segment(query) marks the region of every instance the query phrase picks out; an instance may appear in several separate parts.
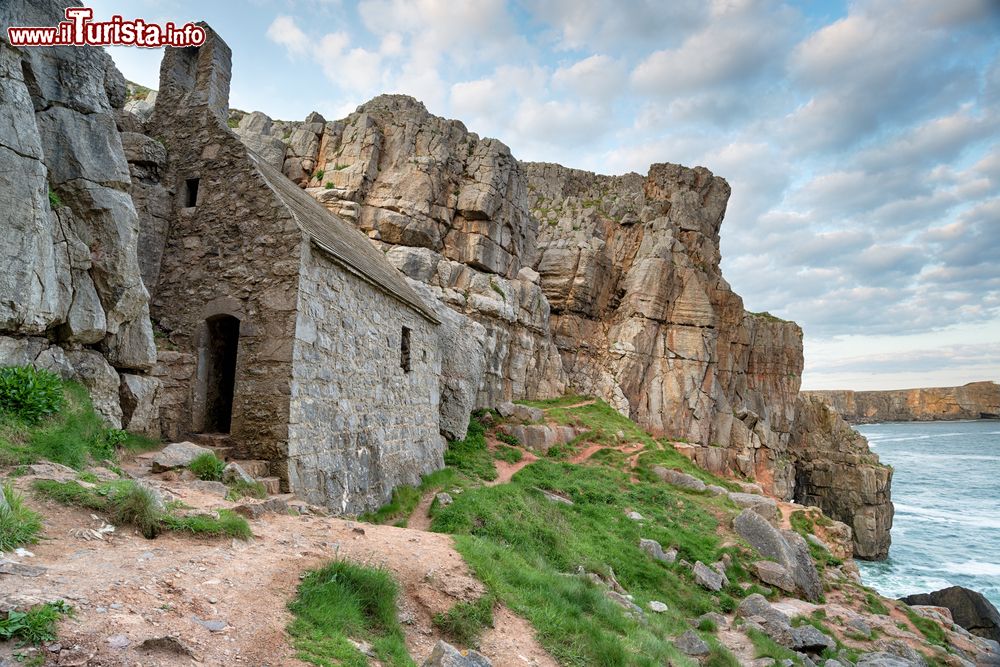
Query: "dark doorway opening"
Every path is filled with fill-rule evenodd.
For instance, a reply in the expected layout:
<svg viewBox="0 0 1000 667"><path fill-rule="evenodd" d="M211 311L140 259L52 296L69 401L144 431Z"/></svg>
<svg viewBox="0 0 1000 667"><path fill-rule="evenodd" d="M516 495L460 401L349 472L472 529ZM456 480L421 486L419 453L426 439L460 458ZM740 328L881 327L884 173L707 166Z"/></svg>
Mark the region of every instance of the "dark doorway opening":
<svg viewBox="0 0 1000 667"><path fill-rule="evenodd" d="M199 183L200 179L196 178L192 178L190 179L186 179L185 184L185 207L191 208L197 206Z"/></svg>
<svg viewBox="0 0 1000 667"><path fill-rule="evenodd" d="M226 315L219 315L207 320L206 376L205 432L229 433L231 426L240 323L237 318Z"/></svg>

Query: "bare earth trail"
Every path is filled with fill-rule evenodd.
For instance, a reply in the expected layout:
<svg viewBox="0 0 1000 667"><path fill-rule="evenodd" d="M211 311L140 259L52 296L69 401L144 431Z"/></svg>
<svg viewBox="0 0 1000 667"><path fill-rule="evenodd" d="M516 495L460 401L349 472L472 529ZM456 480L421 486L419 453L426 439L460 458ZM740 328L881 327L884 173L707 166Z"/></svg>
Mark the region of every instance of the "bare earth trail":
<svg viewBox="0 0 1000 667"><path fill-rule="evenodd" d="M87 541L72 535L80 528L97 528L103 523L87 512L35 499L29 489L30 477L16 480L31 506L45 517L43 540L30 548L35 557L18 558L24 564L46 569L40 576L0 575L0 598L11 596L29 597L42 601L65 599L75 608L75 615L61 623L59 642L64 650L52 664L69 665L305 665L297 659L285 629L292 618L285 605L293 599L302 573L338 558L389 569L401 586L400 615L410 655L420 664L440 637L431 618L459 601L477 599L484 591L453 546L449 535L308 515L270 514L250 523L255 537L249 543L230 539L209 539L168 533L149 541L125 528L105 536L103 541ZM495 627L483 636L480 650L498 666L557 665L540 646L529 623L504 608L496 608ZM189 482L153 482L157 487L196 509L207 510L235 505L192 488ZM139 651L143 640L172 636L191 649L192 657L176 653ZM225 628L215 633L198 622L223 621Z"/></svg>

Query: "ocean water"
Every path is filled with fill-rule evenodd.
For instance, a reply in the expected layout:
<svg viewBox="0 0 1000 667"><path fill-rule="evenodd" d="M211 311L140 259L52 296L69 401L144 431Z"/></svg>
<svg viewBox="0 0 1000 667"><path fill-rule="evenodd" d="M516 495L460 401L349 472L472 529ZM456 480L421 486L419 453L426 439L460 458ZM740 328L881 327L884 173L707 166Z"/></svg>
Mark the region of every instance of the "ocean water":
<svg viewBox="0 0 1000 667"><path fill-rule="evenodd" d="M892 496L895 512L889 560L881 562L858 561L864 583L886 596L897 597L920 592L928 592L953 585L961 585L981 592L995 605L1000 607L1000 421L886 423L857 426L857 430L866 436L882 462L893 466Z"/></svg>

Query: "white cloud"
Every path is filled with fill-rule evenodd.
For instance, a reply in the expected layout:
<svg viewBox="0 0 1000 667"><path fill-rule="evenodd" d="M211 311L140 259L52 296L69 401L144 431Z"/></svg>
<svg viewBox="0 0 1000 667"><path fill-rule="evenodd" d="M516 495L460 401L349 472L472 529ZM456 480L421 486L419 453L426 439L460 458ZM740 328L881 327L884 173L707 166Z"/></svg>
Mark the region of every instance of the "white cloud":
<svg viewBox="0 0 1000 667"><path fill-rule="evenodd" d="M269 26L266 34L270 40L284 47L291 56L305 56L310 50L309 38L298 26L292 17L285 15L278 15Z"/></svg>
<svg viewBox="0 0 1000 667"><path fill-rule="evenodd" d="M567 89L581 96L598 100L607 101L612 99L622 92L621 85L624 74L624 66L618 61L603 54L595 54L576 62L572 65L556 69L552 77L553 85L557 88Z"/></svg>

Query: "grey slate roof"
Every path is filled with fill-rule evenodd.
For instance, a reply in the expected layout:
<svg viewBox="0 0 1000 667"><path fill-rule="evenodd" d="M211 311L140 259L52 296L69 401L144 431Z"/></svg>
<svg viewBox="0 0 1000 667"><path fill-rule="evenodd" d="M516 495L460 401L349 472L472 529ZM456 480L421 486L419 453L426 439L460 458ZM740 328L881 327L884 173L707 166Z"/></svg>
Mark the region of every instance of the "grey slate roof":
<svg viewBox="0 0 1000 667"><path fill-rule="evenodd" d="M328 254L339 264L409 306L434 323L440 322L432 310L407 283L403 276L370 241L360 230L333 214L279 171L251 150L247 149L248 154L270 188L290 212L301 230L308 235L314 244Z"/></svg>

